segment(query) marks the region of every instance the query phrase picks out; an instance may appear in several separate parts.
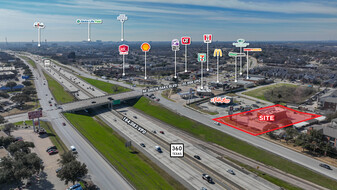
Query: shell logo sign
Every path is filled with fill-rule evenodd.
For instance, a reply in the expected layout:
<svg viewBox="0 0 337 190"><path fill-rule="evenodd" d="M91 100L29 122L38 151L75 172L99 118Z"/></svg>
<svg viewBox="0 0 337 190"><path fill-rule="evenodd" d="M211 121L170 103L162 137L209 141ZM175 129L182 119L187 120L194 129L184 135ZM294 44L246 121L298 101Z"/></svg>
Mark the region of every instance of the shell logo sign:
<svg viewBox="0 0 337 190"><path fill-rule="evenodd" d="M144 42L143 44L142 42L141 48L143 52L148 52L149 51L151 47L149 43Z"/></svg>

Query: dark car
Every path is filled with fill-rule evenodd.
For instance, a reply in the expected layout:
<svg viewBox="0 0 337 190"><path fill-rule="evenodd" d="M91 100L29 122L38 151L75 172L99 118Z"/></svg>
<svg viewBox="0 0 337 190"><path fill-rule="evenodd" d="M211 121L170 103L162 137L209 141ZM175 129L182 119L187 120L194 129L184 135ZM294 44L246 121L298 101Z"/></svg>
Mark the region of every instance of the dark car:
<svg viewBox="0 0 337 190"><path fill-rule="evenodd" d="M151 131L156 134L157 132L154 130L155 131Z"/></svg>
<svg viewBox="0 0 337 190"><path fill-rule="evenodd" d="M160 131L161 134L165 134L164 131Z"/></svg>
<svg viewBox="0 0 337 190"><path fill-rule="evenodd" d="M144 143L140 143L140 144L142 147L146 147Z"/></svg>
<svg viewBox="0 0 337 190"><path fill-rule="evenodd" d="M137 119L137 116L133 116L133 118Z"/></svg>
<svg viewBox="0 0 337 190"><path fill-rule="evenodd" d="M161 100L158 98L155 100L159 102Z"/></svg>
<svg viewBox="0 0 337 190"><path fill-rule="evenodd" d="M44 109L41 107L37 109L40 110L42 111Z"/></svg>
<svg viewBox="0 0 337 190"><path fill-rule="evenodd" d="M48 152L49 155L57 154L58 152L58 150L57 149L53 149L49 151Z"/></svg>
<svg viewBox="0 0 337 190"><path fill-rule="evenodd" d="M235 175L235 173L232 169L228 169L227 172L233 175Z"/></svg>
<svg viewBox="0 0 337 190"><path fill-rule="evenodd" d="M53 149L57 149L57 147L55 146L51 146L47 148L46 151L47 152Z"/></svg>
<svg viewBox="0 0 337 190"><path fill-rule="evenodd" d="M66 126L66 123L64 122L61 124L64 126Z"/></svg>
<svg viewBox="0 0 337 190"><path fill-rule="evenodd" d="M93 104L97 102L95 101L90 102Z"/></svg>
<svg viewBox="0 0 337 190"><path fill-rule="evenodd" d="M318 165L329 170L333 170L332 169L329 165L325 164L322 164L322 163Z"/></svg>
<svg viewBox="0 0 337 190"><path fill-rule="evenodd" d="M202 178L208 182L211 183L213 182L212 178L208 175L206 174L202 174Z"/></svg>
<svg viewBox="0 0 337 190"><path fill-rule="evenodd" d="M195 158L199 160L201 160L200 156L196 155L194 155L194 159Z"/></svg>

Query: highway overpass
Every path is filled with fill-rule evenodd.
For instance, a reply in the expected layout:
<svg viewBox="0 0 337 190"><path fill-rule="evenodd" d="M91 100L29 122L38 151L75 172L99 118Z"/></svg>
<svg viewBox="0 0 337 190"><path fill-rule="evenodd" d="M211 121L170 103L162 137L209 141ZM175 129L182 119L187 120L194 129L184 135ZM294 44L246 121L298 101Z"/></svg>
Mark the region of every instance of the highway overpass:
<svg viewBox="0 0 337 190"><path fill-rule="evenodd" d="M93 108L105 105L107 105L111 106L114 100L120 100L121 102L127 100L138 98L142 96L142 92L132 91L130 92L126 92L117 94L100 96L101 97L96 97L88 99L78 101L64 104L62 105L63 111L64 112L73 112L86 109Z"/></svg>

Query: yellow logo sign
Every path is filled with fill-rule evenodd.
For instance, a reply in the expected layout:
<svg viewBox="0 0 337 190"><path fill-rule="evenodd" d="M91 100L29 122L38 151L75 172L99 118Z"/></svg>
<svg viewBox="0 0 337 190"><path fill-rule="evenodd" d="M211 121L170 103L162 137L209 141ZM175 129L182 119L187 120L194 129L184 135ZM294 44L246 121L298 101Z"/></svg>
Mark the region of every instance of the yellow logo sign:
<svg viewBox="0 0 337 190"><path fill-rule="evenodd" d="M220 49L215 49L214 52L214 57L218 56L222 57L222 50Z"/></svg>
<svg viewBox="0 0 337 190"><path fill-rule="evenodd" d="M145 52L149 51L151 47L150 44L145 42L145 44L144 42L141 46L142 51Z"/></svg>

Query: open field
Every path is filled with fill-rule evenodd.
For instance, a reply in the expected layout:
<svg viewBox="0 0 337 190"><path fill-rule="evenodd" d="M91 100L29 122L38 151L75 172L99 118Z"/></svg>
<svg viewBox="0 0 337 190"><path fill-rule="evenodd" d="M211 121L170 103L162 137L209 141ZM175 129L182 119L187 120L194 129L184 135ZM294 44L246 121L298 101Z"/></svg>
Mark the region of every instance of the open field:
<svg viewBox="0 0 337 190"><path fill-rule="evenodd" d="M291 84L287 84L281 83L279 84L270 85L253 90L247 92L243 92L244 96L245 95L251 96L262 100L268 101L269 100L265 99L264 93L269 90L272 89L285 87L284 86L296 87L298 85Z"/></svg>
<svg viewBox="0 0 337 190"><path fill-rule="evenodd" d="M69 92L65 91L62 85L61 85L55 80L47 74L48 73L43 72L45 77L48 82L48 86L53 95L55 99L58 104L62 104L71 102L75 101L75 97L71 94Z"/></svg>
<svg viewBox="0 0 337 190"><path fill-rule="evenodd" d="M179 115L167 109L162 107L158 104L143 97L133 106L136 108L151 116L156 118L168 124L178 128L189 133L198 138L207 142L212 142L241 154L248 157L268 165L272 166L281 170L312 182L327 188L332 189L337 189L337 181L316 173L299 165L278 156L274 154L256 147L229 135L212 128L199 123L195 121Z"/></svg>
<svg viewBox="0 0 337 190"><path fill-rule="evenodd" d="M184 189L181 184L176 181L165 172L153 163L141 153L136 151L134 148L125 148L125 140L104 123L98 119L95 119L89 116L68 113L64 113L65 116L77 129L83 135L99 150L120 173L138 189Z"/></svg>
<svg viewBox="0 0 337 190"><path fill-rule="evenodd" d="M76 76L78 77L92 85L109 94L115 94L125 92L131 91L130 89L122 87L122 86L117 85L106 82L100 80L92 79L81 76Z"/></svg>

